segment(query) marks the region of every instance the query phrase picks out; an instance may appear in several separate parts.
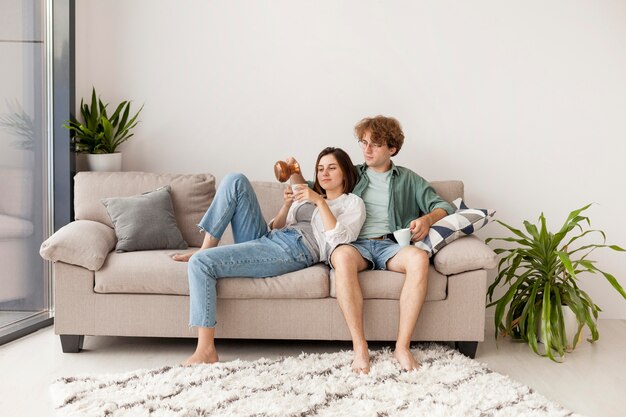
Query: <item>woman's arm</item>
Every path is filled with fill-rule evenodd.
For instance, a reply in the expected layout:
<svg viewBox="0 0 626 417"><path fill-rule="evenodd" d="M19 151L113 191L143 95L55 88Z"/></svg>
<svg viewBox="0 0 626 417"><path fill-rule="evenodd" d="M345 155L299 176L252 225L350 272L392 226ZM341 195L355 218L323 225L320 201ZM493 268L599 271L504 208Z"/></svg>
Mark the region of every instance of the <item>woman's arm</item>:
<svg viewBox="0 0 626 417"><path fill-rule="evenodd" d="M362 199L353 194L349 194L346 202L340 213L336 218L336 224L334 229L325 229L324 235L327 242L331 247L341 244L351 242L357 239L365 219L365 206Z"/></svg>
<svg viewBox="0 0 626 417"><path fill-rule="evenodd" d="M290 187L288 187L284 190L283 195L284 203L275 217L269 224L270 229L280 229L284 227L286 223L287 216L290 208L293 203L293 193Z"/></svg>
<svg viewBox="0 0 626 417"><path fill-rule="evenodd" d="M324 231L328 231L334 229L337 223L337 219L328 206L325 199L321 199L321 200L317 205L318 211L322 220L324 227Z"/></svg>
<svg viewBox="0 0 626 417"><path fill-rule="evenodd" d="M324 226L325 231L331 230L335 228L337 221L336 217L330 209L325 199L317 193L304 184L300 185L295 194L295 200L300 201L304 200L309 201L316 205Z"/></svg>

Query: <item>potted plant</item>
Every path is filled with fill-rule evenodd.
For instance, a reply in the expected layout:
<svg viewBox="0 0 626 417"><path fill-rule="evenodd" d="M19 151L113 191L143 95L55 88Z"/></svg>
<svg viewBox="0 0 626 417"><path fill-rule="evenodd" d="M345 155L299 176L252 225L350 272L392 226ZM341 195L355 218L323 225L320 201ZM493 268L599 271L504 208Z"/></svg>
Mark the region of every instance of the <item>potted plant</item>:
<svg viewBox="0 0 626 417"><path fill-rule="evenodd" d="M599 273L626 299L626 294L614 276L599 269L589 256L595 249L606 248L616 251L625 251L621 247L605 244L605 233L599 230L583 229L584 222L590 227L589 218L581 215L591 204L570 213L560 230L555 233L548 232L545 216L541 214L537 225L524 221L525 233L500 221L496 221L513 233L516 237L490 238L485 241L499 240L516 244L513 248L499 248L494 251L505 256L498 263L498 272L494 282L488 289L487 294L491 306L495 306L495 335L510 335L513 339L526 342L539 355L538 340L539 333L545 348L545 355L556 361L553 352L557 352L562 358L568 349L568 338L573 336L572 350L578 342L583 328L587 326L591 333L590 343L599 339L596 322L600 309L586 292L581 289L578 284L583 275ZM564 318L570 312L575 318L575 335L565 333ZM508 287L506 293L499 299L492 301L497 285ZM601 243L580 243L581 238L589 239L589 235L603 238Z"/></svg>
<svg viewBox="0 0 626 417"><path fill-rule="evenodd" d="M122 101L110 117L107 113L108 103L104 104L96 95L95 88L92 88L91 105L85 104L81 98L80 112L83 122L75 120L67 120L63 126L71 131L72 143L77 154L87 154L87 164L89 169L95 171L121 171L121 153L117 152L117 147L129 139L135 134L130 132L138 123L137 118L143 107L143 105L134 116L130 117L130 101Z"/></svg>

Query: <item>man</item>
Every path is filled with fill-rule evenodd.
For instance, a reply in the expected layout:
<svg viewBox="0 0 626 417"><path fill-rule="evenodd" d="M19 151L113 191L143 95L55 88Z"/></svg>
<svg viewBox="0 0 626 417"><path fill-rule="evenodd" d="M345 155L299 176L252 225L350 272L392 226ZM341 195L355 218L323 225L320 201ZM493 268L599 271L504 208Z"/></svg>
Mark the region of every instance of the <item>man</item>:
<svg viewBox="0 0 626 417"><path fill-rule="evenodd" d="M352 368L355 373L369 373L370 362L367 342L365 338L363 322L363 297L358 278L358 272L368 269L387 270L404 273L406 277L399 300L400 314L394 356L402 368L409 371L420 366L409 350L412 334L426 295L429 260L427 253L411 245L400 248L391 235L395 230L410 227L413 241L418 241L426 237L432 224L454 212L454 207L439 197L427 181L409 169L396 166L390 159L400 151L404 141L404 135L398 121L392 117L377 116L361 120L354 128L366 163L356 166L360 177L353 192L364 200L366 208L366 219L357 241L339 246L333 252L330 258L331 266L335 269L337 298L352 337L354 353ZM302 182L297 178L291 178L295 182Z"/></svg>

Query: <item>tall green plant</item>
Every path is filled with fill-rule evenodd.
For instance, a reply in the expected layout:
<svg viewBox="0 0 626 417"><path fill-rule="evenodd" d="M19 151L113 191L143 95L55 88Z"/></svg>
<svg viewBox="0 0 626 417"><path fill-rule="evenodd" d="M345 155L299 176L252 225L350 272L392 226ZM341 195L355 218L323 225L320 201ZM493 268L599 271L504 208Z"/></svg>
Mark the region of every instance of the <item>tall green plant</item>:
<svg viewBox="0 0 626 417"><path fill-rule="evenodd" d="M513 233L516 237L490 238L485 242L496 240L515 243L517 247L495 249L496 254L505 254L498 264L498 274L493 284L488 288L487 295L491 306L495 306L495 335L509 335L515 340L523 340L538 354L537 328L541 329L546 355L555 361L554 350L562 357L565 353L567 344L562 308L569 308L575 314L579 327L574 338L574 349L584 326L588 327L591 333L590 343L599 339L596 322L600 309L578 285L581 275L600 273L626 300L626 293L614 276L599 269L589 255L598 248L608 248L615 251L625 251L620 246L606 244L606 234L600 230L584 230L582 225L586 223L590 227L589 218L581 215L591 204L570 213L566 221L557 233L547 231L545 216L541 214L537 225L524 221L525 233L500 221L496 221ZM580 238L593 234L602 238L602 244L584 244L575 248ZM492 301L495 288L500 285L509 288L500 299Z"/></svg>
<svg viewBox="0 0 626 417"><path fill-rule="evenodd" d="M118 146L134 135L131 131L138 123L137 118L143 107L143 105L134 116L130 117L130 101L122 101L110 117L107 113L108 103L104 104L96 95L95 88L92 88L91 105L85 104L81 98L80 112L84 123L74 120L67 120L64 126L72 132L72 142L77 153L115 153Z"/></svg>

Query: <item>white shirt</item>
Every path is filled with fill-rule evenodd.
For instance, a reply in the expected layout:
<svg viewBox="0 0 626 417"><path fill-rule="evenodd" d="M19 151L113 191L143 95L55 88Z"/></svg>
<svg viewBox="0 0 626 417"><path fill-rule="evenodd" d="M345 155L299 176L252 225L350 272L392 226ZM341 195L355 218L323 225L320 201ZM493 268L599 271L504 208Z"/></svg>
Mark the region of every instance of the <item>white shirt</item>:
<svg viewBox="0 0 626 417"><path fill-rule="evenodd" d="M344 194L333 200L326 200L326 203L336 219L336 226L331 230L325 231L322 219L316 206L312 216L311 223L316 241L320 250L320 260L326 262L333 249L340 244L352 242L356 240L365 219L365 206L361 198L353 194ZM305 203L305 201L297 201L292 204L287 215L285 227L289 226L296 223L295 216L295 209L299 206Z"/></svg>

